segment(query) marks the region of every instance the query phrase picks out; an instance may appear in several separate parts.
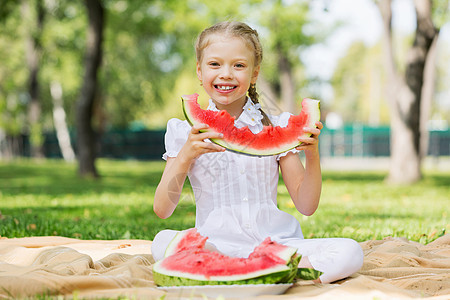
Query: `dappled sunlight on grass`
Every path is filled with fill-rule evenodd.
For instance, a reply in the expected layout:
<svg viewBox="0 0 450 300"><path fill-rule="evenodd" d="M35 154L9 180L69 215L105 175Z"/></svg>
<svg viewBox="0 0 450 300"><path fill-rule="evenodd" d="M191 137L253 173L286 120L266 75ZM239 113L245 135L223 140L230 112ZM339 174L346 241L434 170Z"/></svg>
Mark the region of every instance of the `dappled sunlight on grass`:
<svg viewBox="0 0 450 300"><path fill-rule="evenodd" d="M76 165L57 160L39 162L22 160L10 163L0 162L0 236L17 237L47 235L57 235L85 239L112 239L129 238L152 239L158 231L169 228L179 230L193 227L195 222L195 208L193 194L188 184L184 189L179 205L171 217L164 220L158 218L154 213L152 207L154 193L164 167L164 162L147 162L98 160L98 169L102 176L100 180L82 179L77 176ZM434 240L445 232L450 232L449 218L450 212L448 204L450 173L429 171L422 182L408 187L384 185L383 181L386 175L381 172L324 172L322 198L319 208L314 215L307 217L297 212L283 184L279 184L279 207L297 217L301 224L306 238L334 237L350 237L360 241L370 239L379 239L389 236L400 236L424 243Z"/></svg>

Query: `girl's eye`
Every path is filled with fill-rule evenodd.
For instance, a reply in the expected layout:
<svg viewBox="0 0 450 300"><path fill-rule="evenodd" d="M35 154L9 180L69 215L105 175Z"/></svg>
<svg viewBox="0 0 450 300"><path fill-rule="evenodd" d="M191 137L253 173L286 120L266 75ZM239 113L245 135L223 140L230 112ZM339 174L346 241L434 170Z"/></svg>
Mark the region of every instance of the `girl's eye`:
<svg viewBox="0 0 450 300"><path fill-rule="evenodd" d="M241 63L237 63L235 66L238 68L244 68L245 66L245 65Z"/></svg>
<svg viewBox="0 0 450 300"><path fill-rule="evenodd" d="M215 62L210 62L209 65L212 66L219 66L219 63Z"/></svg>

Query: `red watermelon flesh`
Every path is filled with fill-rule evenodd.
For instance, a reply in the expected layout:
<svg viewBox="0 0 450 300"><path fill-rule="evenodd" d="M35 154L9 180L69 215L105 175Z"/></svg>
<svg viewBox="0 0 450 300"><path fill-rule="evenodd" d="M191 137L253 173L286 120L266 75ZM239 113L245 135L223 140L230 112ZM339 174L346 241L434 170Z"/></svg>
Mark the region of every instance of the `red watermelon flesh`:
<svg viewBox="0 0 450 300"><path fill-rule="evenodd" d="M290 116L287 127L273 126L264 126L263 130L256 134L252 133L248 127L237 128L234 124L235 119L229 113L224 110L218 112L210 110L203 110L197 102L198 94L182 96L183 110L186 118L191 125L203 123L209 125L209 130L224 134L223 139L211 139L211 141L220 145L230 150L251 155L261 156L274 155L287 151L299 145L298 137L306 137L311 135L303 131L303 127L315 127L315 123L320 120L320 101L307 98L303 99L302 104L302 110L300 114Z"/></svg>
<svg viewBox="0 0 450 300"><path fill-rule="evenodd" d="M205 248L206 240L207 242L207 237L204 237L198 233L196 229L192 228L193 229L186 230L178 233L168 246L165 252L165 257L175 254L181 251L196 249L201 249Z"/></svg>
<svg viewBox="0 0 450 300"><path fill-rule="evenodd" d="M154 264L153 269L154 280L156 284L164 286L181 285L207 285L230 284L269 283L291 282L295 279L296 269L301 256L296 254L297 249L279 244L272 241L268 238L261 243L248 258L241 258L228 256L220 253L203 248L198 248L199 244L204 244L204 238L194 230L186 232L180 232L181 237L173 239L178 243L186 245L192 243L193 247L172 247L172 249L183 249L161 260Z"/></svg>
<svg viewBox="0 0 450 300"><path fill-rule="evenodd" d="M215 276L227 276L239 274L245 274L264 269L267 269L281 264L285 266L286 262L282 259L266 253L261 253L258 255L252 257L252 259L238 258L224 255L217 252L210 251L203 249L194 249L196 250L181 251L169 257L172 259L165 259L162 264L162 267L181 272L200 275L208 279L210 279Z"/></svg>

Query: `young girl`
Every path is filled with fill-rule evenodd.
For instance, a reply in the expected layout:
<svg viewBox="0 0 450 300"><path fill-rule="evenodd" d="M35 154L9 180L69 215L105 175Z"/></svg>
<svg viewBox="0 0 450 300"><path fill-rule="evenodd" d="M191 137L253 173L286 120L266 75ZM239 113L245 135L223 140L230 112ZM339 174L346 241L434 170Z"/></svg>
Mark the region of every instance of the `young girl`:
<svg viewBox="0 0 450 300"><path fill-rule="evenodd" d="M318 282L331 282L348 276L359 270L363 261L362 249L355 240L339 238L319 239L304 239L299 223L292 215L277 209L277 188L280 170L287 189L298 211L307 216L312 215L318 207L321 190L321 172L318 145L318 137L323 126L320 122L316 123L317 128L304 128L313 136L299 139L301 146L280 155L265 157L254 157L233 153L207 140L211 138L221 138L221 133L201 132L207 125L190 126L186 121L172 119L168 122L165 140L166 152L163 156L167 163L155 194L154 211L161 218L170 217L177 205L185 179L187 175L193 188L196 204L196 227L199 233L208 237L208 247L230 256L247 257L267 236L279 243L297 248L302 257L299 267L313 268L323 272ZM196 41L197 74L202 86L210 97L208 110L225 110L236 118L235 127L248 126L253 133L261 131L264 125L286 126L290 115L286 113L276 116L268 116L261 109L255 87L262 58L262 49L257 32L244 23L236 22L221 22L203 31ZM152 245L152 251L155 261L163 258L165 250L178 231L164 230L156 235ZM298 155L299 151L305 151L306 161L304 168Z"/></svg>

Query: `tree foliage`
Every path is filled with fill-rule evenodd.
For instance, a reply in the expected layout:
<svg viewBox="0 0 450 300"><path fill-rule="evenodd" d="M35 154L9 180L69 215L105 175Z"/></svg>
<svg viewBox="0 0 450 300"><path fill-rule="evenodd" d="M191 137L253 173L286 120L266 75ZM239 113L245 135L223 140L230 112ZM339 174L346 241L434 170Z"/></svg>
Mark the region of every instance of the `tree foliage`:
<svg viewBox="0 0 450 300"><path fill-rule="evenodd" d="M26 90L27 72L24 66L24 53L23 40L17 38L17 34L23 34L24 28L23 24L20 19L20 11L16 7L11 4L13 1L2 2L1 10L0 43L0 59L2 63L0 67L0 128L7 134L15 136L21 133L26 119L26 107L28 100Z"/></svg>
<svg viewBox="0 0 450 300"><path fill-rule="evenodd" d="M308 80L304 74L300 57L302 50L321 40L318 30L314 30L317 25L315 21L310 18L309 7L310 4L306 1L301 1L289 2L278 0L261 2L257 18L257 22L262 26L262 30L265 34L263 40L266 56L263 62L263 76L271 85L275 95L279 95L282 109L293 113L297 113L298 107L299 91L302 86L306 85Z"/></svg>
<svg viewBox="0 0 450 300"><path fill-rule="evenodd" d="M382 64L379 63L382 58L381 48L379 43L372 47L367 47L362 41L357 41L348 48L345 56L340 59L334 72L331 82L334 92L334 100L331 106L332 111L337 112L342 118L345 123L357 122L376 126L389 123L388 107L383 92L386 86L384 81L385 73Z"/></svg>
<svg viewBox="0 0 450 300"><path fill-rule="evenodd" d="M103 58L99 74L100 92L94 103L92 123L94 130L101 132L110 128L125 128L137 123L147 127L163 127L168 118L180 115L179 95L187 93L202 92L195 74L194 40L201 30L219 21L228 20L242 20L257 28L263 41L265 56L262 76L268 79L278 98L281 92L281 74L278 63L282 57L289 63L289 73L295 83L294 94L298 98L298 92L306 83L300 56L302 50L318 41L320 35L313 31L317 24L309 18L309 1L251 0L245 1L231 0L219 4L206 0L158 0L142 1L120 0L101 0L105 10L105 27L103 45ZM61 85L63 105L67 113L67 123L73 134L76 125L75 111L82 87L88 23L86 9L81 1L62 0L58 1L42 1L46 18L40 34L41 52L38 79L42 113L40 120L43 132L54 130L50 86L57 81ZM27 135L26 114L30 100L27 88L27 73L24 43L29 28L21 15L20 2L5 0L0 3L0 57L2 61L0 68L0 129L10 136ZM29 0L32 7L39 0Z"/></svg>

